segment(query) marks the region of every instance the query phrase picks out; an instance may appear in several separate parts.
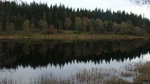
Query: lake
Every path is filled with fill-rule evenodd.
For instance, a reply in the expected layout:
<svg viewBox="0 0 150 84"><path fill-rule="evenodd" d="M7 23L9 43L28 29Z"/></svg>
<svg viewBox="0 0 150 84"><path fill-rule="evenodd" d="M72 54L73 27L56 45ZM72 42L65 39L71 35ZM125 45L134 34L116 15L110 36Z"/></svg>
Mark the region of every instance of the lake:
<svg viewBox="0 0 150 84"><path fill-rule="evenodd" d="M114 68L118 70L120 70L126 65L130 63L135 63L140 61L145 62L150 61L150 53L149 55L150 47L150 41L148 40L138 39L134 39L132 40L97 40L84 41L76 40L71 41L53 40L44 40L40 41L36 40L1 40L0 43L0 79L6 79L4 78L12 79L18 81L22 81L28 83L30 80L35 79L41 76L41 75L45 75L50 74L56 77L66 78L77 73L78 72L84 69L100 68L105 69L109 69ZM131 79L127 79L127 80L132 81Z"/></svg>

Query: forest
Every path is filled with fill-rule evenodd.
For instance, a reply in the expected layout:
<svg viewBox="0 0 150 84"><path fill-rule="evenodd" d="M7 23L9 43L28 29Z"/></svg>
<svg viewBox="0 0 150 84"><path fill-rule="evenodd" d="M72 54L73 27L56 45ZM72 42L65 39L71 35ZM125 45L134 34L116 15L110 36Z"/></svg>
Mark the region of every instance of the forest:
<svg viewBox="0 0 150 84"><path fill-rule="evenodd" d="M0 0L0 33L4 32L9 33L15 33L21 31L24 33L35 33L50 34L61 33L64 31L70 31L76 34L86 33L91 34L110 34L131 35L142 35L149 34L150 32L150 23L149 19L142 16L143 15L138 15L131 12L130 13L123 11L119 11L115 12L110 9L104 10L99 8L95 8L95 10L86 9L82 8L75 9L70 7L66 7L62 4L56 5L51 5L49 6L45 3L36 3L34 0L33 2L29 4L25 2L9 1L4 1Z"/></svg>

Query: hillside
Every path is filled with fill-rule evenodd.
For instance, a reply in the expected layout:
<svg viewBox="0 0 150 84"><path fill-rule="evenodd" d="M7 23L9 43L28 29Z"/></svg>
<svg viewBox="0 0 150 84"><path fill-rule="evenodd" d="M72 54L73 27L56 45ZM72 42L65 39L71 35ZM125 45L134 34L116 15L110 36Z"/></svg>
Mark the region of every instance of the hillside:
<svg viewBox="0 0 150 84"><path fill-rule="evenodd" d="M5 2L0 1L0 11L1 9L0 16L0 33L4 32L13 33L20 31L26 33L39 33L46 34L61 33L61 31L67 30L71 31L75 34L87 33L92 34L111 34L132 35L144 35L150 33L150 23L149 19L146 18L141 15L137 15L133 13L128 13L124 11L119 11L115 12L108 8L105 12L104 10L99 8L95 8L95 10L90 10L79 8L77 9L65 7L65 6L61 4L59 5L54 5L48 6L47 4L43 3L39 3L33 2L29 4L23 2L19 4L17 2L13 1L3 1Z"/></svg>

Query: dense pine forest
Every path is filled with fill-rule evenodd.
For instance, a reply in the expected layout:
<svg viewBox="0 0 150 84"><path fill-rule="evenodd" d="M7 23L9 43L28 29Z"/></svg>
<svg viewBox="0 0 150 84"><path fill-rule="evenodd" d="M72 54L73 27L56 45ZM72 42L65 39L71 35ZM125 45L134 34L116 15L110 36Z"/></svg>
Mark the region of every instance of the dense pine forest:
<svg viewBox="0 0 150 84"><path fill-rule="evenodd" d="M150 23L149 19L141 16L143 15L139 15L132 13L133 12L128 13L124 11L119 11L115 12L110 9L104 10L99 8L95 8L95 10L89 10L81 8L76 9L67 7L61 4L57 5L51 5L49 6L45 3L39 3L33 2L29 4L25 2L7 1L0 1L0 32L14 33L15 32L21 31L25 33L33 33L38 32L48 34L58 33L62 33L64 31L71 31L74 33L79 34L83 33L96 34L123 34L138 35L142 35L150 33Z"/></svg>

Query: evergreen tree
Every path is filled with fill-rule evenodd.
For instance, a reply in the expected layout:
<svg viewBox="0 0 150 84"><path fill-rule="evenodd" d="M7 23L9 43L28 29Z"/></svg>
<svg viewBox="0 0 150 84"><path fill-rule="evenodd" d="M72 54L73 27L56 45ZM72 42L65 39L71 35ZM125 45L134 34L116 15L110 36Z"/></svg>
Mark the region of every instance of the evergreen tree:
<svg viewBox="0 0 150 84"><path fill-rule="evenodd" d="M47 21L48 25L49 25L53 24L52 17L52 15L50 11L48 14L48 23Z"/></svg>
<svg viewBox="0 0 150 84"><path fill-rule="evenodd" d="M45 20L46 22L46 17L47 19L46 14L44 10L42 17L43 22Z"/></svg>
<svg viewBox="0 0 150 84"><path fill-rule="evenodd" d="M2 30L5 31L7 30L8 21L10 21L8 19L9 15L9 11L10 7L8 6L10 6L10 2L7 1L3 2L0 1L0 11L1 9L0 14L0 20L2 21L0 21L2 25Z"/></svg>
<svg viewBox="0 0 150 84"><path fill-rule="evenodd" d="M2 23L1 25L2 19L2 14L3 6L3 2L0 0L0 11L1 9L0 14L0 25L2 28Z"/></svg>

